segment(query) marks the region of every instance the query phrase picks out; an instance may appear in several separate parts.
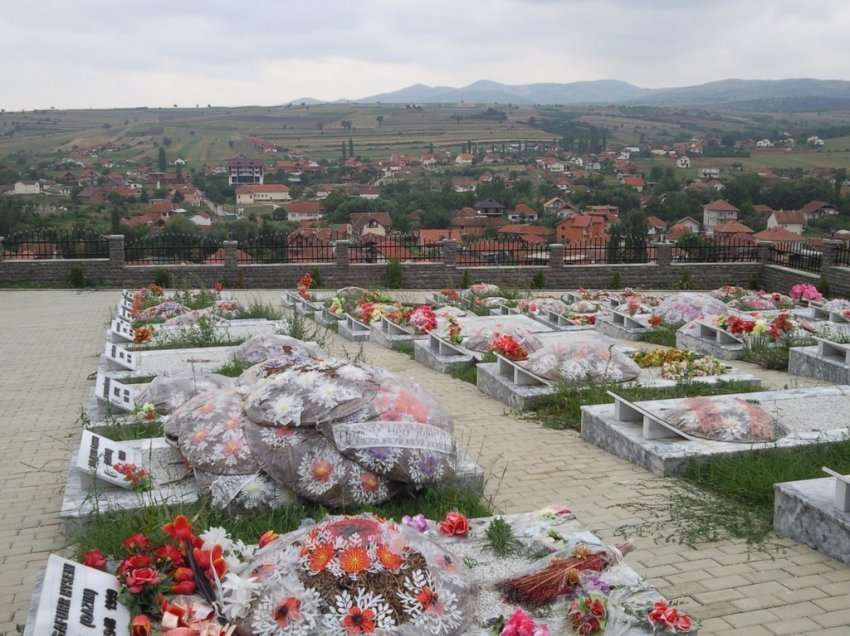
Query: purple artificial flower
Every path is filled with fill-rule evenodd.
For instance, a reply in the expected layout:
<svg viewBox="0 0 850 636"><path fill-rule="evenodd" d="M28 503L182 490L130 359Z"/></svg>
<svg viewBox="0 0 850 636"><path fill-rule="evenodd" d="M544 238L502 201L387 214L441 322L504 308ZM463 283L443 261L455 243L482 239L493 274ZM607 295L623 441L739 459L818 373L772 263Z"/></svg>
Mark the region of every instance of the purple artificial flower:
<svg viewBox="0 0 850 636"><path fill-rule="evenodd" d="M427 531L429 527L428 521L422 513L412 516L403 515L402 524L417 530L421 533L423 533Z"/></svg>

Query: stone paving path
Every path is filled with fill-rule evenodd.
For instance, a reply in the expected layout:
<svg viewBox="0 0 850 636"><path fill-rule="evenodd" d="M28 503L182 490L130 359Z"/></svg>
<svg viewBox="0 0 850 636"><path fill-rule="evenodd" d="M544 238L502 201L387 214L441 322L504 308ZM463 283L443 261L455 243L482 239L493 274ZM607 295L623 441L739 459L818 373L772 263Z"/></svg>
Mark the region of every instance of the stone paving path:
<svg viewBox="0 0 850 636"><path fill-rule="evenodd" d="M58 515L69 454L78 442L79 426L74 421L92 384L86 377L93 371L102 346L108 309L116 303L116 292L0 291L0 430L4 436L0 466L2 512L0 518L0 636L15 634L15 625L24 622L34 581L50 552L61 551L65 543ZM573 508L582 524L611 541L616 541L615 528L640 518L622 506L659 494L668 482L582 441L576 432L550 430L509 414L503 405L479 393L473 386L429 370L401 354L366 343L361 351L367 360L413 379L442 399L455 418L461 440L491 475L487 488L497 507L504 512L526 511L563 501ZM749 553L742 542L722 541L698 545L695 549L640 538L628 561L643 575L703 621L703 634L816 634L842 636L850 635L850 568L801 545L781 540L787 549L780 554ZM333 350L357 354L359 346L330 335L328 345ZM775 389L793 383L786 375L757 371ZM239 295L277 302L277 292L248 292Z"/></svg>

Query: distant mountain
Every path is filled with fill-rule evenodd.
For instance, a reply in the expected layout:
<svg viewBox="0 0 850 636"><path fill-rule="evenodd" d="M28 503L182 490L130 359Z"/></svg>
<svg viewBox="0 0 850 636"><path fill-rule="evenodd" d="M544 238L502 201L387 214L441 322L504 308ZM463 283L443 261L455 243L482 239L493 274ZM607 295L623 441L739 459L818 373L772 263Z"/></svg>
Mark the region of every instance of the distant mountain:
<svg viewBox="0 0 850 636"><path fill-rule="evenodd" d="M561 84L557 83L540 83L524 85L508 85L486 80L481 80L467 86L459 88L440 86L433 87L421 84L412 85L398 91L366 97L355 101L361 102L406 103L454 103L462 101L488 103L558 104L591 103L632 100L651 93L651 89L644 89L618 80L602 80Z"/></svg>
<svg viewBox="0 0 850 636"><path fill-rule="evenodd" d="M643 88L617 80L603 80L567 83L539 83L523 85L510 85L484 80L459 88L418 84L395 91L354 100L363 103L377 102L390 103L454 103L460 102L533 104L627 103L661 106L696 106L710 109L764 111L771 110L794 111L847 109L850 104L850 82L838 80L799 79L765 80L726 79L692 86L652 89Z"/></svg>
<svg viewBox="0 0 850 636"><path fill-rule="evenodd" d="M314 105L326 103L325 101L317 99L310 97L304 97L296 99L290 101L289 104L298 105L304 104L309 105Z"/></svg>

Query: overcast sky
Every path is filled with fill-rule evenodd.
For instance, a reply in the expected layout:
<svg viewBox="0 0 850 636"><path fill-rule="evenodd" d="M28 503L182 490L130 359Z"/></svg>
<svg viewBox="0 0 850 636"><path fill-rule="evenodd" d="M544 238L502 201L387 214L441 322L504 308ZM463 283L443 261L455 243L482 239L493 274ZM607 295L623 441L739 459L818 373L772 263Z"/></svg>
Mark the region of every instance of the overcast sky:
<svg viewBox="0 0 850 636"><path fill-rule="evenodd" d="M39 2L3 0L0 10L0 106L6 109L64 107L278 104L306 96L322 99L358 98L418 83L461 86L483 78L513 84L615 78L647 87L686 85L730 77L771 79L797 77L850 80L850 3L846 0L504 0L144 0L43 0Z"/></svg>

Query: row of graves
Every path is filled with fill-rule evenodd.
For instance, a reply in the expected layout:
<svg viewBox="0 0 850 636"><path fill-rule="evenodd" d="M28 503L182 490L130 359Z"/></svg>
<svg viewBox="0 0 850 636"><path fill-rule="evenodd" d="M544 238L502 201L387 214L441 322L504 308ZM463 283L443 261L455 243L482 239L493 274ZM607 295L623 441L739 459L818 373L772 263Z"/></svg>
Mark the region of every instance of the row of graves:
<svg viewBox="0 0 850 636"><path fill-rule="evenodd" d="M270 528L250 543L236 538L228 527L201 527L196 519L175 512L155 538L135 531L125 538L118 554L89 549L78 562L52 554L36 587L24 634L210 636L540 634L697 634L698 626L688 614L674 607L625 562L632 544L609 545L579 525L569 508L560 506L529 513L470 519L456 511L432 520L414 510L395 521L380 515L382 505L411 492L450 487L481 493L484 474L455 443L453 419L435 398L414 383L375 366L333 358L316 343L290 337L291 315L279 320L243 319L239 302L219 291L198 290L183 298L154 286L124 292L107 334L79 448L71 456L61 515L69 529L84 535L95 515L149 512L149 508L201 502L233 520L308 503L329 511L320 521L305 518L294 531ZM382 332L382 322L360 314L357 322ZM452 311L432 320L458 320L463 316ZM134 440L115 431L147 431ZM221 373L229 365L239 375ZM377 513L352 512L366 507Z"/></svg>
<svg viewBox="0 0 850 636"><path fill-rule="evenodd" d="M484 393L520 411L565 386L612 385L612 403L582 407L581 436L589 442L659 475L679 475L694 460L726 455L753 453L840 442L850 438L850 300L824 298L812 285L794 285L789 294L756 292L729 285L710 292L668 292L663 294L578 290L555 297L510 298L494 285L478 284L464 290L441 290L426 304L404 306L385 292L349 288L321 295L304 288L284 294L284 302L328 325L336 325L339 335L392 347L412 344L416 361L443 374L474 367L477 386ZM824 466L825 477L775 485L775 530L808 545L850 565L850 479ZM759 392L761 378L736 368L736 362L755 349L778 353L785 348L790 386L795 376L812 378L832 385ZM666 387L689 382L731 382L746 384L749 393L632 402L619 395L616 386ZM676 348L636 351L630 343L663 328L675 333Z"/></svg>

